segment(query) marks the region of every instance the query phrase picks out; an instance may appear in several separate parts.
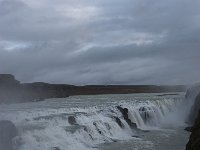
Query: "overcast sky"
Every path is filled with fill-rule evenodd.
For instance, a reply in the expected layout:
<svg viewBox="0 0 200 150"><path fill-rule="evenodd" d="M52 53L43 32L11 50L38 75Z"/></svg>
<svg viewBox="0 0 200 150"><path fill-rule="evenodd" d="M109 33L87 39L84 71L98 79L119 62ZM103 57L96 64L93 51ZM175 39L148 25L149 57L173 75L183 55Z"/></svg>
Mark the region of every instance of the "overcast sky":
<svg viewBox="0 0 200 150"><path fill-rule="evenodd" d="M0 73L10 73L16 76L17 79L23 82L28 82L41 81L53 83L64 83L80 85L87 84L190 84L200 81L200 0L0 0Z"/></svg>

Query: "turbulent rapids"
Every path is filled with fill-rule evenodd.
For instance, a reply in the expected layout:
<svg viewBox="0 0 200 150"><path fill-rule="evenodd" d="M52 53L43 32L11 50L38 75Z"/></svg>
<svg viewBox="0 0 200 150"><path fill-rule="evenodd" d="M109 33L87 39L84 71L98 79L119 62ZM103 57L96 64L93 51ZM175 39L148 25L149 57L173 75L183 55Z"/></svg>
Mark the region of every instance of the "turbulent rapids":
<svg viewBox="0 0 200 150"><path fill-rule="evenodd" d="M142 138L141 134L157 130L160 130L173 119L178 120L178 113L177 109L183 100L183 93L177 93L179 94L169 95L145 94L110 95L88 96L76 96L63 99L53 99L35 103L29 103L6 105L0 106L0 120L10 120L15 123L18 131L18 135L14 140L16 149L23 150L71 150L78 149L76 150L93 149L101 149L101 145L107 143L116 143L122 141L127 141L129 140L141 142ZM153 149L153 143L147 140L140 150L145 149L145 144L148 148L146 149Z"/></svg>

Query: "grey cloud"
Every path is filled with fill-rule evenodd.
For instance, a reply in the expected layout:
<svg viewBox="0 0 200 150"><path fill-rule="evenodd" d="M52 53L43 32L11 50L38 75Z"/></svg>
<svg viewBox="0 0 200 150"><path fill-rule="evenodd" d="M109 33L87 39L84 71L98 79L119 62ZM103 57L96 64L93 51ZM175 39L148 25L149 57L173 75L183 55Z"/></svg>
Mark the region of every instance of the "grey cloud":
<svg viewBox="0 0 200 150"><path fill-rule="evenodd" d="M17 76L17 78L24 82L42 81L56 83L85 84L188 84L200 81L199 73L200 41L199 37L200 29L200 13L199 9L200 3L198 0L175 0L163 1L155 0L151 1L147 0L110 0L112 1L100 0L95 1L89 0L65 0L53 1L43 0L39 1L29 0L0 0L0 73L11 73ZM3 43L9 42L14 48L9 51ZM24 48L22 43L26 43Z"/></svg>

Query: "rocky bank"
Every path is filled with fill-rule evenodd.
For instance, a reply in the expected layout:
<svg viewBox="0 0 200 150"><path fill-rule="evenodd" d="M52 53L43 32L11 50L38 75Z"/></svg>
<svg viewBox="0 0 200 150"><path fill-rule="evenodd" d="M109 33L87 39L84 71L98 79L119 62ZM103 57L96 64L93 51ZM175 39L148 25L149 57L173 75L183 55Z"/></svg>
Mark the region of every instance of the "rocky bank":
<svg viewBox="0 0 200 150"><path fill-rule="evenodd" d="M192 124L191 132L192 132L190 136L189 141L186 146L186 150L200 150L200 85L196 85L188 90L186 94L186 99L191 100L193 102L188 119L188 123ZM194 98L194 102L193 100Z"/></svg>

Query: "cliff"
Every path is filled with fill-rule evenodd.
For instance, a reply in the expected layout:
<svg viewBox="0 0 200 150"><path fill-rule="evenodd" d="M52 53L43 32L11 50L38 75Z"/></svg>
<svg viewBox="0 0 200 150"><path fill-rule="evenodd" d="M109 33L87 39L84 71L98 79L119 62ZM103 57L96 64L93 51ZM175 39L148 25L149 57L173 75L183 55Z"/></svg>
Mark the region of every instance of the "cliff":
<svg viewBox="0 0 200 150"><path fill-rule="evenodd" d="M26 102L27 101L36 101L45 99L50 98L62 98L67 97L73 95L85 95L106 94L118 94L139 93L149 93L170 92L180 92L185 91L185 86L166 86L144 85L94 85L78 86L63 84L51 84L40 82L30 83L26 83L22 84L18 81L17 81L13 75L6 74L2 74L1 76L0 74L0 103Z"/></svg>
<svg viewBox="0 0 200 150"><path fill-rule="evenodd" d="M194 125L192 129L192 133L191 133L189 141L186 146L186 150L199 150L200 148L200 111L197 117Z"/></svg>
<svg viewBox="0 0 200 150"><path fill-rule="evenodd" d="M10 86L9 87L18 85L21 83L18 81L14 79L16 78L12 75L8 74L0 74L0 87L4 86L5 87L6 87Z"/></svg>
<svg viewBox="0 0 200 150"><path fill-rule="evenodd" d="M190 136L189 142L188 142L186 146L186 150L200 150L200 86L199 85L192 88L187 92L186 96L188 96L187 99L188 97L192 98L194 97L193 105L192 106L190 112L188 121L193 125L191 132L192 132ZM191 98L190 100L192 100Z"/></svg>
<svg viewBox="0 0 200 150"><path fill-rule="evenodd" d="M73 87L70 85L56 85L45 83L38 82L36 83L32 83L22 84L18 81L17 81L13 75L5 74L0 74L0 103L10 103L21 102L38 101L49 98L59 98L68 97L69 95L67 91L70 87Z"/></svg>

